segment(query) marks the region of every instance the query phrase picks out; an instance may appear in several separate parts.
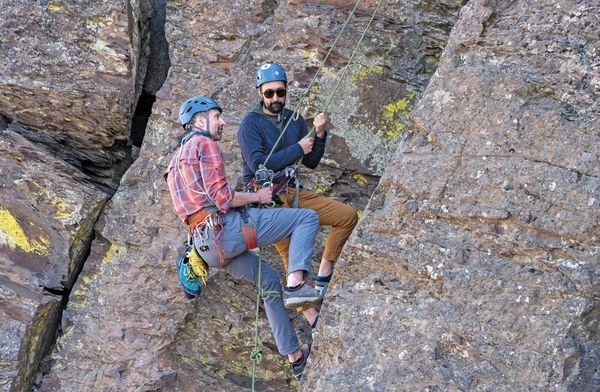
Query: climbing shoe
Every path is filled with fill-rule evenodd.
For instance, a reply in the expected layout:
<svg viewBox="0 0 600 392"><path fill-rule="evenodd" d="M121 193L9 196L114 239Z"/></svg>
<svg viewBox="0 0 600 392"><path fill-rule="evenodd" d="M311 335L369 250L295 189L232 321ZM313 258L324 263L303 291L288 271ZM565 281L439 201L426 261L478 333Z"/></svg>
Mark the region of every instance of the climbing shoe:
<svg viewBox="0 0 600 392"><path fill-rule="evenodd" d="M178 269L179 277L185 294L188 299L192 299L200 295L201 290L200 287L200 283L196 275L193 270L188 258L186 256L186 252L178 256L176 264Z"/></svg>
<svg viewBox="0 0 600 392"><path fill-rule="evenodd" d="M300 380L304 373L307 362L308 357L310 353L311 346L305 343L301 349L302 357L295 362L290 364L290 368L292 375L296 380Z"/></svg>
<svg viewBox="0 0 600 392"><path fill-rule="evenodd" d="M316 305L320 304L322 301L319 290L303 282L299 287L295 288L291 288L287 287L283 289L283 296L284 306L288 309L295 309L309 304Z"/></svg>
<svg viewBox="0 0 600 392"><path fill-rule="evenodd" d="M324 298L326 293L328 289L329 284L331 280L333 273L327 276L322 276L318 275L315 279L315 288L319 290L320 292L321 298Z"/></svg>

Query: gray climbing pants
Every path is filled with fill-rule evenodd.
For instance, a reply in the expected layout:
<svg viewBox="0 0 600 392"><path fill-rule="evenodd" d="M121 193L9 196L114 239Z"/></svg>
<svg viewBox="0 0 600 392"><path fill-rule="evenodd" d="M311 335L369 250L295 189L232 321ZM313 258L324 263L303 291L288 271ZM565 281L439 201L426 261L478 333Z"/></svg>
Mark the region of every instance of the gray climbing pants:
<svg viewBox="0 0 600 392"><path fill-rule="evenodd" d="M194 236L194 245L203 259L211 266L222 267L235 278L245 279L256 284L258 283L258 256L248 249L242 226L253 226L256 236L256 247L269 245L290 236L288 273L299 270L303 270L305 279L310 271L315 238L319 225L319 218L316 212L306 209L272 209L248 208L245 223L240 211L233 208L223 216L224 226L217 231L204 227L201 235ZM300 345L281 296L269 296L264 299L265 310L280 354L285 355L290 354L299 349ZM278 273L263 260L261 267L261 285L264 290L278 292L282 290ZM214 235L222 237L216 242L221 244L224 255L225 263L221 265L219 251L215 248Z"/></svg>

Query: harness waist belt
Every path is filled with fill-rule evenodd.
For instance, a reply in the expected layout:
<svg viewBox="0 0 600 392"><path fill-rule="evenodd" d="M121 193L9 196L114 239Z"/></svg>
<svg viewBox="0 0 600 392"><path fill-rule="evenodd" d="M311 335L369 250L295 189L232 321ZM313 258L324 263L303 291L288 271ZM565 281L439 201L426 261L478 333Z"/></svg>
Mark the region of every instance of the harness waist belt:
<svg viewBox="0 0 600 392"><path fill-rule="evenodd" d="M207 218L214 214L214 212L208 212L204 210L200 210L195 213L191 215L187 218L186 223L188 227L190 230L194 228L199 224L205 220Z"/></svg>

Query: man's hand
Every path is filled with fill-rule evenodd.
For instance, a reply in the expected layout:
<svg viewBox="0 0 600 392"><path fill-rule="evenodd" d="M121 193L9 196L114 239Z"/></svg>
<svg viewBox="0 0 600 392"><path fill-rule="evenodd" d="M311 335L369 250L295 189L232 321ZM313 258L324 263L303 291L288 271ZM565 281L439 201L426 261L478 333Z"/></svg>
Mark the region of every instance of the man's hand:
<svg viewBox="0 0 600 392"><path fill-rule="evenodd" d="M261 204L266 204L272 201L272 187L268 187L262 188L258 190L255 194L258 198L257 202Z"/></svg>
<svg viewBox="0 0 600 392"><path fill-rule="evenodd" d="M305 155L311 152L314 144L314 137L306 136L297 143L302 147L303 151L304 155Z"/></svg>
<svg viewBox="0 0 600 392"><path fill-rule="evenodd" d="M318 137L323 138L325 135L325 129L329 119L328 115L325 113L319 113L315 118L313 121L313 124L315 128L315 132Z"/></svg>

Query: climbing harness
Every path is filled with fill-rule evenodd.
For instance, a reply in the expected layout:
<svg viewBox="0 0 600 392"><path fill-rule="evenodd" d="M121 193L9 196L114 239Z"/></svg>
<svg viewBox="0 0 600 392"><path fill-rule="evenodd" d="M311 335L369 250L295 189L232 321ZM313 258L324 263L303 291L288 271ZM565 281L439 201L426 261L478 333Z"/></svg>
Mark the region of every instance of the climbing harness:
<svg viewBox="0 0 600 392"><path fill-rule="evenodd" d="M207 211L207 209L201 209L187 218L186 221L189 230L192 231L198 226L207 226L211 228L221 223L221 216L215 211Z"/></svg>
<svg viewBox="0 0 600 392"><path fill-rule="evenodd" d="M222 240L224 233L225 219L225 215L217 211L215 212L207 212L202 210L191 216L191 218L198 215L199 217L194 220L198 222L195 225L189 224L190 234L200 237L201 245L199 246L199 250L204 252L209 250L209 246L207 245L208 235L208 230L212 230L213 234L213 244L219 255L220 263L225 264L224 252L222 246Z"/></svg>
<svg viewBox="0 0 600 392"><path fill-rule="evenodd" d="M241 219L245 223L241 226L247 247L250 250L257 248L257 243L256 232L254 226L250 221L250 217L248 213L244 207L240 207L239 210Z"/></svg>
<svg viewBox="0 0 600 392"><path fill-rule="evenodd" d="M256 172L254 177L249 183L245 185L244 190L246 192L255 193L262 188L273 187L273 182L274 174L272 170L267 169L263 167ZM272 195L272 199L269 203L263 204L256 203L248 205L251 207L260 208L273 208L281 204L276 197L276 195L273 191Z"/></svg>
<svg viewBox="0 0 600 392"><path fill-rule="evenodd" d="M275 173L273 171L262 166L257 171L254 178L245 186L245 192L256 192L260 189L266 187L273 187L272 191L273 199L271 202L264 204L255 204L250 206L264 208L275 208L284 204L278 196L285 188L286 196L288 191L289 181L293 178L295 182L295 188L299 190L299 181L296 175L298 168L298 164L293 164L286 167L282 170ZM274 184L273 178L279 174L283 174L283 178L278 183ZM297 193L291 207L296 208L298 204L298 196Z"/></svg>

